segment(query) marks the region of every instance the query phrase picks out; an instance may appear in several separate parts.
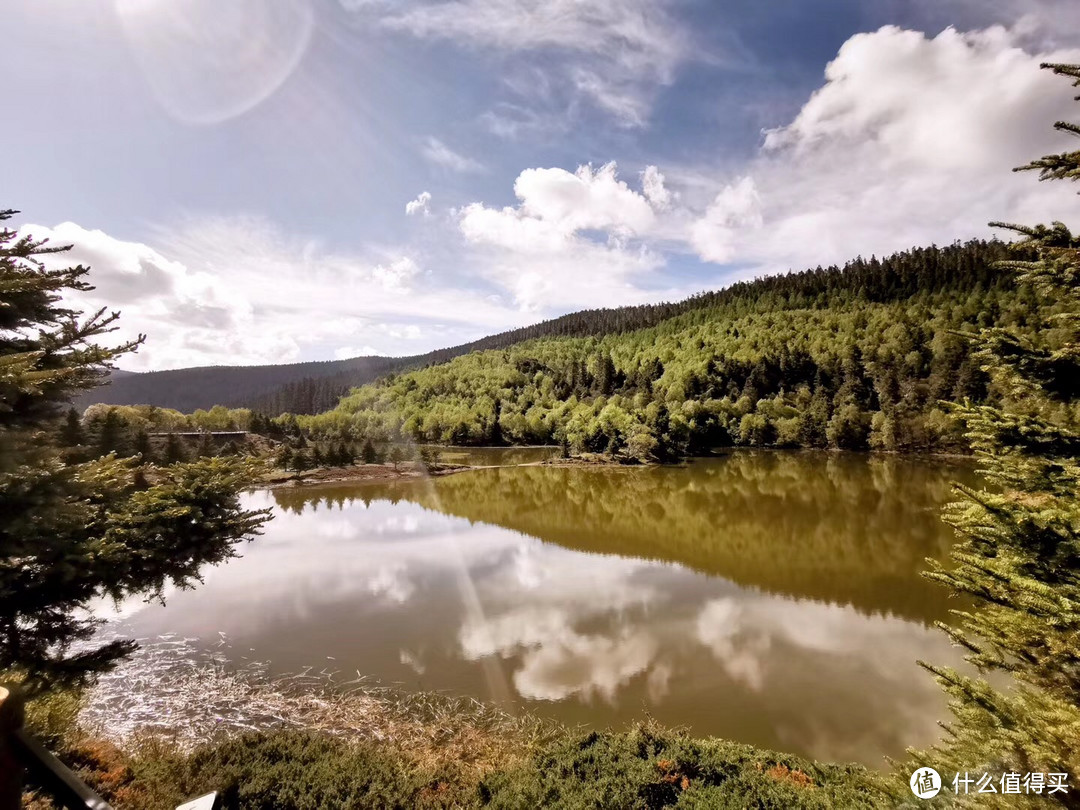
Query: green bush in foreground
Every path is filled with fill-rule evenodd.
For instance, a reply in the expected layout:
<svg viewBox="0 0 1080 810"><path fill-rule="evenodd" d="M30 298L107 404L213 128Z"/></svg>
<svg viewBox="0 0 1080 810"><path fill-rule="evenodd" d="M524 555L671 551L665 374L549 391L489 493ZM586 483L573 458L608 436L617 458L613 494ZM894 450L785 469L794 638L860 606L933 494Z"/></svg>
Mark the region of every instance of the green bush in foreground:
<svg viewBox="0 0 1080 810"><path fill-rule="evenodd" d="M318 810L322 808L407 808L438 805L425 800L426 795L453 794L458 804L464 797L460 785L455 789L389 747L367 742L349 742L316 732L285 731L248 735L213 746L200 748L190 755L177 755L139 760L133 766L129 790L135 797L134 807L174 806L183 800L215 790L222 793L225 808L294 808L298 810Z"/></svg>
<svg viewBox="0 0 1080 810"><path fill-rule="evenodd" d="M642 725L628 732L573 735L546 746L522 767L492 774L479 785L480 805L496 808L639 808L646 810L669 807L692 808L844 808L885 806L872 776L860 766L820 765L790 755L778 754L719 739L697 739L680 733L663 731Z"/></svg>
<svg viewBox="0 0 1080 810"><path fill-rule="evenodd" d="M874 776L859 766L822 765L721 740L704 740L643 725L625 733L566 733L510 766L484 768L483 763L441 763L418 750L406 750L392 742L353 741L314 731L278 731L254 733L182 754L152 743L127 760L109 745L84 741L66 757L120 810L170 808L187 799L214 790L221 792L226 810L314 810L318 808L440 808L444 807L507 808L663 808L672 807L745 808L886 807Z"/></svg>

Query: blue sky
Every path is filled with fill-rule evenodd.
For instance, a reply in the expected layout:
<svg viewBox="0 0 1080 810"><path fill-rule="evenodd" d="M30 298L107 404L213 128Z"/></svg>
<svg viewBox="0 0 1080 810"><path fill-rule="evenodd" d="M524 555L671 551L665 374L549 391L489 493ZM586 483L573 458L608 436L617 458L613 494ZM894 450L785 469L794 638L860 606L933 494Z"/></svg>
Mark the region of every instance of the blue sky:
<svg viewBox="0 0 1080 810"><path fill-rule="evenodd" d="M76 247L75 258L92 265L99 290L79 302L121 308L126 331L148 333L145 349L121 365L132 369L324 359L367 353L414 354L578 309L678 298L742 278L989 233L987 220L1066 218L1077 209L1077 197L1007 172L1013 164L1064 145L1049 125L1071 112L1067 85L1038 71L1040 60L1080 60L1080 7L1068 0L731 0L276 0L33 0L19 0L5 10L0 66L15 97L0 143L6 161L2 204L22 210L18 225Z"/></svg>

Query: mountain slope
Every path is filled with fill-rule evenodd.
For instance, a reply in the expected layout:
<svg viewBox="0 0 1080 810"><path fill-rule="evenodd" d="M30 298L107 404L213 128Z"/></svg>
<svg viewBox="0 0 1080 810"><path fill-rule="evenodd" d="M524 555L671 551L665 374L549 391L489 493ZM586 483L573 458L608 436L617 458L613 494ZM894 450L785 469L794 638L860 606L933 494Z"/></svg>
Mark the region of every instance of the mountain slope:
<svg viewBox="0 0 1080 810"><path fill-rule="evenodd" d="M579 450L622 453L644 459L676 457L725 445L902 449L962 449L962 443L940 401L968 398L983 402L996 397L963 335L993 324L1023 329L1034 303L993 265L1007 253L1002 243L972 243L909 251L889 257L751 282L692 300L684 311L646 328L580 337L546 337L464 355L442 364L385 378L352 391L334 410L299 420L315 435L330 439L411 440L455 444L519 444L564 442Z"/></svg>

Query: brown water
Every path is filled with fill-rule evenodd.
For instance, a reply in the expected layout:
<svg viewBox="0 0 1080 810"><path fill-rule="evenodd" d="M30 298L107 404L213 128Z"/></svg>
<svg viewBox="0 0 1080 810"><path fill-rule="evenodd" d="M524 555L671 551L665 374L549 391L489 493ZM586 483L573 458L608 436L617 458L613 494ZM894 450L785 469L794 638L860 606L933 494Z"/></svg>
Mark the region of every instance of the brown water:
<svg viewBox="0 0 1080 810"><path fill-rule="evenodd" d="M244 548L242 558L206 572L206 584L128 613L123 631L147 638L170 631L215 646L224 633L234 663L258 657L282 673L311 666L375 676L390 685L468 695L591 727L621 727L648 714L665 724L821 758L881 764L882 757L933 741L945 708L940 691L914 661L957 662L958 655L930 622L946 617L950 603L941 589L918 576L926 557L944 558L953 538L937 517L952 480L973 480L969 466L937 459L871 458L859 455L747 452L673 468L512 468L477 470L428 481L388 484L358 484L254 493L248 505L273 507L275 515L264 536Z"/></svg>

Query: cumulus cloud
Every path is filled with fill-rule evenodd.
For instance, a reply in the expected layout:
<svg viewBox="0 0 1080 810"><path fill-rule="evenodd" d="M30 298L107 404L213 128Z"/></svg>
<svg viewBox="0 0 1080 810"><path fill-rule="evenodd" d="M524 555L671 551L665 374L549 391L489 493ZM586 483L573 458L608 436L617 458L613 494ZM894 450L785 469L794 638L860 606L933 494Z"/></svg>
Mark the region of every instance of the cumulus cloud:
<svg viewBox="0 0 1080 810"><path fill-rule="evenodd" d="M1000 27L964 33L949 28L935 37L887 25L876 32L851 36L827 68L824 83L789 124L767 132L761 153L738 179L726 184L690 229L689 242L708 261L746 263L768 272L843 261L859 254L886 253L920 244L989 235L988 220L1042 221L1072 207L1070 190L1034 183L1034 177L1010 174L1010 168L1063 145L1050 128L1068 98L1060 81L1039 70L1039 62L1080 59L1080 50L1032 54L1022 47L1022 33Z"/></svg>
<svg viewBox="0 0 1080 810"><path fill-rule="evenodd" d="M482 171L484 166L477 161L453 150L437 138L429 137L425 142L421 150L422 154L426 160L435 165L459 173L468 173Z"/></svg>
<svg viewBox="0 0 1080 810"><path fill-rule="evenodd" d="M953 24L960 28L985 28L995 24L1009 25L1036 49L1047 49L1080 44L1080 6L1073 0L915 0L922 18Z"/></svg>
<svg viewBox="0 0 1080 810"><path fill-rule="evenodd" d="M405 211L406 215L417 215L428 216L430 212L429 206L432 196L428 191L422 191L417 198L408 202L405 207Z"/></svg>
<svg viewBox="0 0 1080 810"><path fill-rule="evenodd" d="M655 209L664 210L670 206L673 198L671 192L665 187L665 178L656 166L650 165L645 168L641 174L643 191L644 196Z"/></svg>
<svg viewBox="0 0 1080 810"><path fill-rule="evenodd" d="M420 268L412 258L405 256L397 259L385 265L376 265L372 271L372 276L384 289L393 291L406 292L411 288L413 280L420 274Z"/></svg>
<svg viewBox="0 0 1080 810"><path fill-rule="evenodd" d="M561 57L553 72L568 91L590 100L622 124L635 127L644 123L655 88L671 81L677 66L693 52L687 32L668 14L668 3L651 0L602 0L586 3L570 0L445 0L433 3L407 2L397 3L343 3L357 13L377 14L385 26L419 38L449 40L467 46L515 56L519 63L523 54Z"/></svg>
<svg viewBox="0 0 1080 810"><path fill-rule="evenodd" d="M750 177L745 177L723 189L709 206L702 217L693 226L689 237L703 259L719 263L728 262L735 258L739 236L748 229L761 229L763 225L760 200L754 180Z"/></svg>
<svg viewBox="0 0 1080 810"><path fill-rule="evenodd" d="M587 701L598 697L611 703L632 678L655 669L665 637L659 620L646 610L665 601L655 588L634 578L649 567L639 560L593 556L584 557L553 547L521 544L504 564L476 581L483 593L487 613L466 619L459 632L460 649L467 660L478 660L494 656L519 661L511 678L517 693L530 699L555 701L575 697ZM662 696L664 672L654 688Z"/></svg>
<svg viewBox="0 0 1080 810"><path fill-rule="evenodd" d="M343 252L287 234L264 220L240 217L190 219L152 233L148 243L126 241L70 223L31 230L79 246L72 258L93 266L97 291L82 298L82 307L123 306L125 336L148 331L151 342L127 367L166 368L193 364L283 362L375 347L389 354L414 354L576 309L676 299L711 283L700 276L672 281L681 252L723 266L726 279L844 261L852 257L989 234L988 220L1045 221L1075 208L1073 190L1008 171L1035 156L1066 147L1050 126L1068 102L1068 87L1038 68L1038 62L1080 60L1080 50L1039 50L1026 29L995 27L966 32L947 29L934 37L890 26L848 39L827 67L823 84L785 125L767 131L759 154L732 172L681 166L645 166L632 185L619 178L616 165L526 168L515 177L513 206L470 203L425 228L424 248L370 245ZM497 42L504 50L554 48L585 55L583 18L618 22L634 4L565 7L565 18L548 18L554 5L511 4L536 25L506 26L470 0L379 7L417 35L436 36L421 20L453 8L480 20L473 35L458 30L455 39ZM656 57L628 20L622 59L647 73L675 63ZM428 160L449 171L474 171L480 164L432 137L420 144ZM405 205L407 216L428 216L432 197L426 189Z"/></svg>
<svg viewBox="0 0 1080 810"><path fill-rule="evenodd" d="M655 213L648 199L618 179L616 164L609 163L595 169L587 165L572 173L561 168L533 168L521 172L513 187L520 204L499 209L473 203L460 210L458 223L465 240L483 250L481 267L493 280L510 289L518 306L527 309L634 303L644 299L644 292L634 286L633 280L664 265L662 257L637 238L649 232L655 223Z"/></svg>

